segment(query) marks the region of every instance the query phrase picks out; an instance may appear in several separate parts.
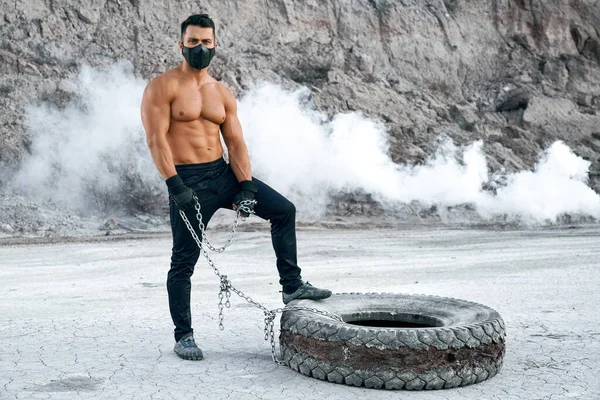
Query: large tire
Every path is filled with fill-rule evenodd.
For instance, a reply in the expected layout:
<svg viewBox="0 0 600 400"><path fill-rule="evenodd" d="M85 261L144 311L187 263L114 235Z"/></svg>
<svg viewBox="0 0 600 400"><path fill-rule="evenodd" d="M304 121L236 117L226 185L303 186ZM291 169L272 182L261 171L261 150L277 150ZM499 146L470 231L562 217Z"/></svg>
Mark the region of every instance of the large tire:
<svg viewBox="0 0 600 400"><path fill-rule="evenodd" d="M362 326L339 321L309 311L299 310L284 311L281 318L280 346L283 362L293 369L306 375L336 383L382 389L401 389L414 390L452 388L480 382L496 375L501 368L505 351L505 323L496 311L483 305L456 299L431 296L384 293L344 293L334 295L322 301L301 300L290 302L288 306L303 306L320 309L341 316L344 321L371 320L383 319L426 324L434 327L418 328L378 327Z"/></svg>

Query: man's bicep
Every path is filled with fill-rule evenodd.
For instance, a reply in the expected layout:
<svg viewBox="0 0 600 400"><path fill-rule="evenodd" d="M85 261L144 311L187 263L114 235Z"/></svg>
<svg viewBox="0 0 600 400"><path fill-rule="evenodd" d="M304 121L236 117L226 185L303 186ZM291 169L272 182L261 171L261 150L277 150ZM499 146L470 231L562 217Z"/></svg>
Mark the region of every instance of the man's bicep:
<svg viewBox="0 0 600 400"><path fill-rule="evenodd" d="M237 113L237 105L235 99L231 93L228 90L225 97L226 120L221 125L221 131L225 142L228 148L234 147L241 142L243 142L243 137L242 128Z"/></svg>
<svg viewBox="0 0 600 400"><path fill-rule="evenodd" d="M243 136L242 131L241 124L238 117L236 113L228 113L225 121L221 125L221 131L224 140L228 148L234 147L241 141L243 141Z"/></svg>
<svg viewBox="0 0 600 400"><path fill-rule="evenodd" d="M152 82L145 88L141 106L141 112L142 122L145 128L147 141L151 142L156 139L165 136L168 131L170 124L170 101L164 90L156 82Z"/></svg>

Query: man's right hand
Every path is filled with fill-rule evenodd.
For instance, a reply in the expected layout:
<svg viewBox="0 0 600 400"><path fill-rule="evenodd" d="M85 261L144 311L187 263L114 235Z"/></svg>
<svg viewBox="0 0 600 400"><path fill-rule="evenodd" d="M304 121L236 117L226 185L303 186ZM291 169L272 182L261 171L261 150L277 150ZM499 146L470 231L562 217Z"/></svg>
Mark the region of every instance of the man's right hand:
<svg viewBox="0 0 600 400"><path fill-rule="evenodd" d="M165 180L168 188L169 193L179 208L185 212L189 209L193 209L195 207L196 201L195 195L193 190L189 186L185 185L182 179L179 175L175 175Z"/></svg>

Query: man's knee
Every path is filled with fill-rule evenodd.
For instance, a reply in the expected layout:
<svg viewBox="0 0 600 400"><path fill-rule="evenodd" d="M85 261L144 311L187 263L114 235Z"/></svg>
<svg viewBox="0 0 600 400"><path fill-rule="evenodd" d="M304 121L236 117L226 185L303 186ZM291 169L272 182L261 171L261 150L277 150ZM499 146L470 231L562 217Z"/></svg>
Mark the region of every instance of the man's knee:
<svg viewBox="0 0 600 400"><path fill-rule="evenodd" d="M294 204L288 200L285 201L282 212L287 215L295 215L296 213L296 208Z"/></svg>
<svg viewBox="0 0 600 400"><path fill-rule="evenodd" d="M283 221L287 221L291 219L295 219L296 212L296 208L294 204L286 199L280 203L274 211L274 215L270 218L272 222L276 221L278 222Z"/></svg>
<svg viewBox="0 0 600 400"><path fill-rule="evenodd" d="M177 276L191 276L193 273L195 265L199 257L200 253L199 249L189 250L191 249L183 249L175 250L175 248L172 252L171 261L171 267L168 275L170 280L171 279Z"/></svg>

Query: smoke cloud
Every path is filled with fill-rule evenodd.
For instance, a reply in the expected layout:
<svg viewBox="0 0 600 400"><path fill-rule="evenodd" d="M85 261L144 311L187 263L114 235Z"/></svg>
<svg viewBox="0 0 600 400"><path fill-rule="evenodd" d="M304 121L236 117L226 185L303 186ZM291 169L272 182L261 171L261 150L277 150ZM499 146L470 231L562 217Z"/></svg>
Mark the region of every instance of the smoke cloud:
<svg viewBox="0 0 600 400"><path fill-rule="evenodd" d="M140 104L146 81L133 76L133 66L127 62L122 62L103 69L83 67L79 74L69 84L75 87L72 99L66 107L60 108L44 103L29 107L26 120L32 140L30 156L26 158L11 184L13 190L17 190L34 199L53 202L62 207L85 215L107 212L114 208L128 208L141 197L154 201L164 186L157 180L156 171L145 142L145 137L140 117Z"/></svg>
<svg viewBox="0 0 600 400"><path fill-rule="evenodd" d="M325 115L306 106L307 88L291 93L271 84L261 84L252 89L240 102L240 117L246 129L246 139L251 153L252 163L257 171L312 214L317 214L327 202L329 193L362 189L389 208L396 207L400 203L418 202L425 207L433 205L448 207L470 203L484 219L500 215L526 222L554 222L563 214L577 214L598 218L600 214L600 196L587 185L590 163L576 155L562 142L556 142L542 154L538 163L531 171L490 175L480 140L462 149L457 148L449 138L441 138L438 150L422 165L396 165L390 158L386 130L384 126L357 113L339 114L329 121Z"/></svg>
<svg viewBox="0 0 600 400"><path fill-rule="evenodd" d="M564 214L600 217L600 196L587 185L590 163L576 155L562 142L556 142L541 154L538 164L530 171L490 175L481 140L459 149L449 138L441 138L438 150L422 165L398 165L390 160L386 126L357 113L340 114L330 118L310 106L308 89L288 91L270 83L259 83L239 100L239 114L250 155L254 174L294 202L298 210L298 219L315 218L323 214L332 194L362 190L390 209L401 203L419 202L424 207L435 205L442 207L470 204L485 220L500 215L522 221L552 222ZM103 69L83 68L73 82L77 88L73 99L64 109L45 104L31 106L26 116L32 140L31 156L25 159L12 184L12 189L85 213L117 206L166 201L164 184L151 159L140 118L139 106L146 82L135 77L130 63L122 62Z"/></svg>

